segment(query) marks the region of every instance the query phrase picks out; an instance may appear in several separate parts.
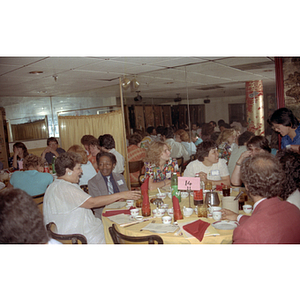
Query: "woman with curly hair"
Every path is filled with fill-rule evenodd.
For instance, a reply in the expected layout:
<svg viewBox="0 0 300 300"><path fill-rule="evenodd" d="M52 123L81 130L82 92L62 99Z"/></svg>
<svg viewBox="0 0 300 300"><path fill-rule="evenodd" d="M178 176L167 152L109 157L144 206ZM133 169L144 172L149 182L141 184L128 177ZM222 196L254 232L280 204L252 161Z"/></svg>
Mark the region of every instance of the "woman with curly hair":
<svg viewBox="0 0 300 300"><path fill-rule="evenodd" d="M236 140L237 138L237 131L234 129L224 129L220 134L216 142L218 146L219 158L224 158L226 161L228 163L231 153L234 148L237 148Z"/></svg>
<svg viewBox="0 0 300 300"><path fill-rule="evenodd" d="M184 177L194 177L198 173L199 173L201 181L208 182L212 182L213 185L223 184L230 185L230 178L228 168L225 160L219 157L216 142L209 140L207 141L203 141L197 148L196 157L197 159L189 163L186 168L184 172Z"/></svg>
<svg viewBox="0 0 300 300"><path fill-rule="evenodd" d="M283 168L285 174L284 183L284 188L282 192L279 196L283 199L295 205L300 209L300 154L288 149L280 149L276 154Z"/></svg>
<svg viewBox="0 0 300 300"><path fill-rule="evenodd" d="M35 155L29 154L24 160L24 171L17 171L12 174L8 187L12 187L16 189L21 189L26 192L31 196L35 196L37 195L44 194L47 188L53 181L52 175L48 173L44 173L44 165L45 159L42 158Z"/></svg>
<svg viewBox="0 0 300 300"><path fill-rule="evenodd" d="M151 190L164 187L165 186L170 186L171 182L170 181L173 171L178 171L178 164L176 159L170 157L170 152L171 148L166 142L156 141L158 142L153 142L150 146L147 151L146 157L144 158L145 174L145 178L150 177L149 184L149 189Z"/></svg>

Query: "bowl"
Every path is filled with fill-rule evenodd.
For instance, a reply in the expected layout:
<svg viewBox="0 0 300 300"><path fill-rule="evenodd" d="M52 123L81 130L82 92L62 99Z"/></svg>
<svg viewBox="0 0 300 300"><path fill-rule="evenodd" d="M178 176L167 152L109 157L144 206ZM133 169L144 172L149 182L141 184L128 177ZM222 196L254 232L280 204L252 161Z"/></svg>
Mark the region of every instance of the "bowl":
<svg viewBox="0 0 300 300"><path fill-rule="evenodd" d="M188 192L181 192L181 198L187 198L188 196Z"/></svg>
<svg viewBox="0 0 300 300"><path fill-rule="evenodd" d="M183 213L185 217L187 217L191 216L194 210L192 209L194 208L183 208Z"/></svg>
<svg viewBox="0 0 300 300"><path fill-rule="evenodd" d="M160 194L156 194L156 198L158 198L162 199L162 200L166 198L167 194L166 193L162 193Z"/></svg>

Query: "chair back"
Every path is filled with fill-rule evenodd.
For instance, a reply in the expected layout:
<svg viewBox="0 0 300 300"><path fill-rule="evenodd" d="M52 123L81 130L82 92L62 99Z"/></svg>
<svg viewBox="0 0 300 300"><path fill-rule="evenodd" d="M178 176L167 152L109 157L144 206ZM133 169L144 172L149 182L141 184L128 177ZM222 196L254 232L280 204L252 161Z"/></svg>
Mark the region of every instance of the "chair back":
<svg viewBox="0 0 300 300"><path fill-rule="evenodd" d="M38 205L43 203L44 194L45 193L33 196L32 197L35 203Z"/></svg>
<svg viewBox="0 0 300 300"><path fill-rule="evenodd" d="M80 188L85 192L88 194L89 194L89 192L88 185L80 185Z"/></svg>
<svg viewBox="0 0 300 300"><path fill-rule="evenodd" d="M142 236L134 237L125 235L119 232L116 227L116 224L113 223L111 227L109 227L109 231L111 236L114 243L115 244L143 244L141 243L155 244L155 242L158 244L163 244L163 241L161 237L157 235Z"/></svg>
<svg viewBox="0 0 300 300"><path fill-rule="evenodd" d="M142 174L142 170L144 166L144 162L141 160L139 161L129 162L129 173L134 173L139 172L139 173L138 177L139 176ZM141 185L139 181L135 182L131 182L131 187L140 187L140 185Z"/></svg>
<svg viewBox="0 0 300 300"><path fill-rule="evenodd" d="M47 231L50 237L54 239L59 241L64 244L87 244L87 240L85 236L81 234L61 234L57 233L57 228L55 223L53 222L51 222L46 225Z"/></svg>

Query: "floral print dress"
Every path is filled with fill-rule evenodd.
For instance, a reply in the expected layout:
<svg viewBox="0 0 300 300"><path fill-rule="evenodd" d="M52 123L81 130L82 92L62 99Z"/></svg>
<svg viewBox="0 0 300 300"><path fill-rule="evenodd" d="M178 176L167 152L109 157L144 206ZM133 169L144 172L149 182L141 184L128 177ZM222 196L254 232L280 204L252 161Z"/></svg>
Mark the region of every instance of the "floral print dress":
<svg viewBox="0 0 300 300"><path fill-rule="evenodd" d="M158 182L162 181L166 179L171 179L172 175L172 173L178 170L178 164L176 158L170 158L170 159L164 166L163 170L161 172L160 168L155 165L148 162L146 162L144 163L145 167L145 178L149 177L153 179L154 182Z"/></svg>

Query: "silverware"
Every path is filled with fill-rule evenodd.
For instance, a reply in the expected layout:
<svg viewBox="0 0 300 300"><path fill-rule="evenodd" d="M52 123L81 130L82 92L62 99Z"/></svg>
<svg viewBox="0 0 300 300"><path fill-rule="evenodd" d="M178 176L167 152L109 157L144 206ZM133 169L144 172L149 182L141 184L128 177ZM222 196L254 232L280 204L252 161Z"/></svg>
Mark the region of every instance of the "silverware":
<svg viewBox="0 0 300 300"><path fill-rule="evenodd" d="M146 219L144 219L141 221L137 221L121 224L118 226L122 227L127 227L140 223L147 221L149 221L149 220L154 218L155 217L150 217Z"/></svg>
<svg viewBox="0 0 300 300"><path fill-rule="evenodd" d="M234 200L238 200L240 197L244 192L242 191L240 191L238 195L234 198Z"/></svg>

